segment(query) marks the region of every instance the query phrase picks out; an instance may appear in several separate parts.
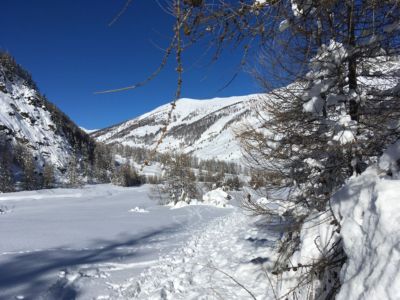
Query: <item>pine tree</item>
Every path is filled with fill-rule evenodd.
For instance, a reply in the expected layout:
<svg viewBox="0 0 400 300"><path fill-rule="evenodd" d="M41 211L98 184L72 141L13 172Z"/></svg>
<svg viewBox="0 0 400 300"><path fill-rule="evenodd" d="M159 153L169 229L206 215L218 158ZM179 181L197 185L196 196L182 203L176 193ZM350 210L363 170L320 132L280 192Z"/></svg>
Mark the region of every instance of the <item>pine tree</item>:
<svg viewBox="0 0 400 300"><path fill-rule="evenodd" d="M72 154L69 160L67 168L67 183L69 187L80 187L82 184L79 174L79 161L76 156L75 154Z"/></svg>
<svg viewBox="0 0 400 300"><path fill-rule="evenodd" d="M165 186L163 190L165 193L169 195L169 201L176 203L179 201L189 201L196 198L198 193L196 183L196 178L194 173L191 168L190 163L190 156L186 154L177 154L169 157L164 176L163 178Z"/></svg>
<svg viewBox="0 0 400 300"><path fill-rule="evenodd" d="M0 161L0 192L13 192L14 188L13 177L11 169L11 162L8 155L7 155L5 151L1 154Z"/></svg>
<svg viewBox="0 0 400 300"><path fill-rule="evenodd" d="M131 165L128 159L127 161L114 172L112 181L113 183L114 184L126 187L137 186L143 183L143 180L136 171Z"/></svg>
<svg viewBox="0 0 400 300"><path fill-rule="evenodd" d="M36 167L34 159L32 154L28 149L24 148L21 159L22 163L22 188L25 190L34 190L39 188L36 172Z"/></svg>
<svg viewBox="0 0 400 300"><path fill-rule="evenodd" d="M54 166L50 163L52 162L47 162L44 167L43 170L43 188L49 189L53 187L54 187L55 181Z"/></svg>
<svg viewBox="0 0 400 300"><path fill-rule="evenodd" d="M111 177L114 171L114 166L112 153L111 148L104 144L98 143L96 146L94 153L95 157L94 158L94 163L93 170L94 176L99 182L103 183L107 183L111 181Z"/></svg>

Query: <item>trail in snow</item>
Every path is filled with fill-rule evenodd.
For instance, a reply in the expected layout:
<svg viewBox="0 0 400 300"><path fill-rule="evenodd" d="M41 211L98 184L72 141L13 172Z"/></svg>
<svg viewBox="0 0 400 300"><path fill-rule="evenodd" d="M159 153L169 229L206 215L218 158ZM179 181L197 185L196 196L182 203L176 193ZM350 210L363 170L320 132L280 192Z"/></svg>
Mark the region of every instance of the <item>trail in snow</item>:
<svg viewBox="0 0 400 300"><path fill-rule="evenodd" d="M233 213L219 218L198 229L194 235L184 246L161 258L158 263L150 267L138 277L134 277L128 280L122 285L114 285L115 293L102 299L255 299L274 299L274 291L276 287L273 278L269 278L268 271L271 267L275 251L274 245L279 234L266 229L266 225L259 219L251 219L243 214L242 210L236 209ZM267 283L271 279L271 286Z"/></svg>

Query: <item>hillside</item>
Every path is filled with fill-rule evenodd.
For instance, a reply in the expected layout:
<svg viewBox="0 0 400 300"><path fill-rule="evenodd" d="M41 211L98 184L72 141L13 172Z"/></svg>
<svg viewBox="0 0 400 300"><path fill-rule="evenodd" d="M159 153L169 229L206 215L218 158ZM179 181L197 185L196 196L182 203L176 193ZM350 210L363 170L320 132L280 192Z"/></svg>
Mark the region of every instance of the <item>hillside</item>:
<svg viewBox="0 0 400 300"><path fill-rule="evenodd" d="M9 163L13 165L13 173L17 174L20 167L18 163L18 151L32 154L34 161L35 173L40 175L45 164L52 164L60 175L66 171L68 160L73 152L84 159L92 159L95 145L94 141L61 111L43 96L29 74L7 53L0 53L0 144L3 153L9 153Z"/></svg>
<svg viewBox="0 0 400 300"><path fill-rule="evenodd" d="M176 102L176 108L173 112L172 121L168 128L167 134L159 148L160 152L169 151L179 151L197 156L203 159L214 159L230 161L236 161L242 157L239 143L235 138L235 130L239 129L241 124L244 120L248 121L256 117L256 111L254 107L261 98L261 93L252 95L223 98L216 98L208 100L181 99ZM159 107L150 112L136 118L108 128L94 132L92 136L98 140L110 144L117 143L125 145L153 149L159 138L167 120L170 109L170 103Z"/></svg>

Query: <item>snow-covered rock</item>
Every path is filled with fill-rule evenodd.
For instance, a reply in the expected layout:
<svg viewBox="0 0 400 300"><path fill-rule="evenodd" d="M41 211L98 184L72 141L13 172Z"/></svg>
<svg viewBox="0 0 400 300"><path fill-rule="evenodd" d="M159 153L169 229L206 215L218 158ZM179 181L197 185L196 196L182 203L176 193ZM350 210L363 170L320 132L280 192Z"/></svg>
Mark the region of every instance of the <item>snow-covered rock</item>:
<svg viewBox="0 0 400 300"><path fill-rule="evenodd" d="M85 132L89 134L93 133L99 130L100 129L87 129L81 126L80 125L80 129L81 129Z"/></svg>
<svg viewBox="0 0 400 300"><path fill-rule="evenodd" d="M399 246L400 236L400 183L398 171L398 160L400 156L399 142L389 146L379 159L377 164L371 166L359 176L353 175L343 187L333 195L331 202L334 218L329 210L312 214L306 219L299 234L299 244L296 250L290 258L290 266L310 265L324 257L328 257L335 243L343 241L343 249L347 258L341 270L340 277L341 286L336 299L399 299L400 291L400 250ZM284 295L301 282L304 271L301 267L295 272L284 272L281 289L279 291L280 295ZM303 299L302 291L298 293L299 299ZM318 286L319 282L315 280L311 285ZM336 225L336 220L340 222L340 227Z"/></svg>

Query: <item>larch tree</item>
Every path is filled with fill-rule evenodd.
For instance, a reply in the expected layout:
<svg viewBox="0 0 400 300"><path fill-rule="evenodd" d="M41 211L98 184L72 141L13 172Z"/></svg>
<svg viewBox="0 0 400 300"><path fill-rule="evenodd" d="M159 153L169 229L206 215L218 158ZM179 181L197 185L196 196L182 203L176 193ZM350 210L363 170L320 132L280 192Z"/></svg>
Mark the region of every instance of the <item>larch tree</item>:
<svg viewBox="0 0 400 300"><path fill-rule="evenodd" d="M257 62L253 67L253 74L269 94L255 109L260 112L257 126L248 125L238 134L250 166L264 176L264 186L268 199L284 203L287 208L286 216L293 224L287 228L285 248L292 250L284 251L277 263L275 274L285 272L291 254L298 247L300 230L310 215L328 212L330 221L340 233L340 225L329 204L331 197L351 175L360 173L369 165L374 162L384 147L399 138L400 90L398 64L400 48L400 1L352 0L309 0L205 1L183 1L175 0L171 12L180 13L175 31L175 37L180 37L178 30L183 32L184 42L176 41L177 53L201 40L209 41L216 48L216 58L223 54L224 49L231 46L243 47L242 65L249 61L250 56L256 54ZM340 238L325 255L308 268L303 282L312 284L315 271L324 282L316 297L333 298L338 288L339 280L336 274L345 260ZM251 211L275 218L279 216L277 211L249 200L246 205Z"/></svg>
<svg viewBox="0 0 400 300"><path fill-rule="evenodd" d="M176 100L180 96L183 69L182 56L189 47L198 45L199 40L208 42L215 51L214 58L218 59L226 48L241 47L243 55L239 65L253 67L253 74L269 94L255 108L259 113L259 124L246 126L238 134L250 167L265 177L261 182L269 200L284 203L287 210L285 215L293 224L287 228L283 253L277 263L275 274L280 274L288 269L289 258L299 243L299 230L310 215L330 211L329 219L340 233L340 224L328 205L331 197L351 175L361 173L369 164L373 163L386 145L399 139L400 91L398 62L400 51L400 4L398 0L243 0L239 1L171 0L168 10L176 19L173 37L157 74L171 54L175 54L178 74ZM325 279L324 285L318 290L316 298L334 298L339 282L337 272L345 260L340 240L333 245L328 254L309 266L303 282L312 284L314 275ZM253 212L274 218L280 216L274 210L248 199L246 206ZM161 144L168 125L168 121L157 144ZM173 195L179 195L179 187L172 187ZM169 117L176 105L173 100ZM253 65L248 66L250 61L257 61ZM120 90L138 87L134 85ZM173 180L179 183L179 176Z"/></svg>

